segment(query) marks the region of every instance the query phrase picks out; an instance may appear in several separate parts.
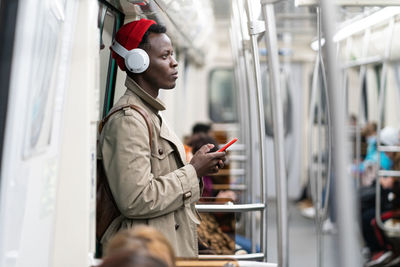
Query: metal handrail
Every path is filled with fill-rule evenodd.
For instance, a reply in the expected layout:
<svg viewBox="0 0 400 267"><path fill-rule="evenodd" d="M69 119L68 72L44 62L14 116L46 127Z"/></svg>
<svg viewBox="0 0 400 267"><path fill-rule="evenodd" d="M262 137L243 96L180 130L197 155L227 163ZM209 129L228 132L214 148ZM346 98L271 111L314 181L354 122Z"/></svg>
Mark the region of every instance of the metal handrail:
<svg viewBox="0 0 400 267"><path fill-rule="evenodd" d="M325 203L322 214L322 218L325 219L327 218L327 211L329 202L330 190L331 180L332 158L332 134L331 130L332 126L331 113L331 109L328 98L329 95L328 90L328 84L326 75L326 71L323 59L322 58L322 52L320 55L321 70L322 74L322 79L324 86L326 100L327 122L328 122L327 127L327 139L328 139L327 143L328 153L327 172L326 172L328 176L327 178L327 182L325 198L324 203Z"/></svg>
<svg viewBox="0 0 400 267"><path fill-rule="evenodd" d="M254 75L255 73L256 90L258 129L259 154L260 164L261 183L260 187L261 191L261 202L266 206L267 196L266 198L267 190L267 176L265 163L264 152L266 151L265 147L265 123L264 116L263 95L261 82L260 61L259 59L258 42L257 38L258 34L262 32L258 27L262 25L255 23L258 18L254 18L253 11L251 7L250 0L246 0L246 11L248 18L248 23L253 59ZM266 251L267 247L267 230L267 212L262 210L261 223L261 251ZM266 261L266 258L263 259Z"/></svg>
<svg viewBox="0 0 400 267"><path fill-rule="evenodd" d="M231 15L230 20L231 25L229 31L231 47L233 62L233 67L235 82L235 87L239 97L236 98L236 102L238 109L238 114L239 124L242 127L239 127L240 137L239 137L245 144L249 144L249 139L246 133L246 129L244 125L247 124L246 115L247 111L245 90L242 89L245 88L245 82L243 76L243 71L239 68L243 68L241 63L240 52L240 39L238 35L238 31L233 29L238 29L236 17L234 13L236 11L232 3L232 11ZM246 215L239 218L245 225L249 223L251 214L247 213ZM249 191L244 191L243 198L247 200L249 195ZM248 226L245 230L244 235L246 237L250 237ZM249 169L247 162L245 162L244 167L247 173ZM245 175L245 183L248 184L248 180ZM229 158L230 162L232 159L230 156Z"/></svg>
<svg viewBox="0 0 400 267"><path fill-rule="evenodd" d="M232 161L246 162L247 160L247 156L245 155L229 155L229 160Z"/></svg>
<svg viewBox="0 0 400 267"><path fill-rule="evenodd" d="M311 95L309 114L309 123L310 135L309 150L310 172L310 178L313 189L311 191L314 206L316 210L316 217L315 217L317 228L317 248L318 252L317 257L317 265L322 266L323 251L322 234L322 221L327 218L329 201L331 177L331 157L332 153L331 148L331 120L330 107L328 99L328 88L324 64L322 56L322 46L321 42L322 38L321 27L321 12L319 7L317 7L317 21L318 43L319 47L314 68ZM327 138L326 147L328 151L327 171L325 172L327 176L326 183L326 189L323 208L320 198L322 194L322 169L321 162L322 164L321 149L321 108L322 94L319 93L318 101L316 100L318 91L319 71L322 73L322 81L326 100L327 122ZM313 166L313 146L312 142L313 138L313 127L315 118L314 109L316 102L318 107L318 144L317 177L315 178Z"/></svg>
<svg viewBox="0 0 400 267"><path fill-rule="evenodd" d="M378 166L377 171L378 181L376 181L376 187L375 216L378 227L388 232L395 233L400 233L398 230L386 227L382 222L381 213L381 191L379 179L380 176L391 176L400 177L399 172L393 171L388 171L380 170L380 152L378 149L377 154L377 162ZM385 60L382 66L380 85L378 109L377 137L377 147L381 147L380 138L380 133L382 124L381 120L381 116L384 105L384 98L386 94L386 79L388 66L388 62ZM389 23L387 31L387 41L385 49L385 53L384 58L387 59L390 57L392 40L393 39L394 31L395 17L392 17Z"/></svg>
<svg viewBox="0 0 400 267"><path fill-rule="evenodd" d="M363 111L362 113L362 94L365 80L366 72L367 69L365 64L360 66L359 82L360 82L358 90L358 96L356 100L357 102L358 100L358 112L359 118L356 123L356 162L357 166L361 165L361 124L360 120L361 120L360 115L363 114L365 119L367 119L365 115ZM365 57L367 55L368 51L370 35L370 29L368 28L369 29L365 30L363 41L362 53L362 57ZM357 168L357 186L358 188L361 184L361 172L359 167L358 166Z"/></svg>
<svg viewBox="0 0 400 267"><path fill-rule="evenodd" d="M400 152L400 146L377 146L377 150L383 152Z"/></svg>
<svg viewBox="0 0 400 267"><path fill-rule="evenodd" d="M378 173L378 177L400 177L400 171L392 170L379 170ZM379 184L379 182L376 183Z"/></svg>
<svg viewBox="0 0 400 267"><path fill-rule="evenodd" d="M263 253L249 253L251 254L235 255L199 255L198 258L201 259L221 259L228 258L226 259L245 260L263 260L265 256L265 254Z"/></svg>
<svg viewBox="0 0 400 267"><path fill-rule="evenodd" d="M260 203L257 203L253 204L199 204L195 205L197 210L200 212L241 212L258 211L262 211L264 210L266 206L264 204Z"/></svg>
<svg viewBox="0 0 400 267"><path fill-rule="evenodd" d="M288 227L287 204L287 182L284 152L284 126L280 78L280 71L278 49L274 3L279 2L275 0L261 0L262 12L266 29L265 36L265 41L268 52L268 62L271 80L272 113L273 117L274 149L275 173L276 183L277 205L278 216L277 217L278 239L278 265L282 267L288 267Z"/></svg>
<svg viewBox="0 0 400 267"><path fill-rule="evenodd" d="M253 157L253 150L255 146L255 140L252 134L251 129L253 125L252 114L253 106L251 102L251 93L249 89L252 87L251 81L254 79L250 70L250 64L249 47L245 39L245 36L247 32L247 28L243 26L242 22L244 18L243 7L238 4L244 5L242 1L237 0L233 3L235 3L236 9L238 13L240 32L242 36L242 49L245 72L246 85L245 92L247 97L248 117L248 122L247 135L249 139L248 150L247 149L249 159L248 163L249 171L247 174L249 178L247 181L249 190L248 201L255 201L255 197L253 185L253 182L251 178L255 172L256 165L257 161ZM250 216L250 225L251 247L251 251L254 252L256 251L256 241L255 236L256 222L252 213Z"/></svg>
<svg viewBox="0 0 400 267"><path fill-rule="evenodd" d="M363 58L356 60L348 62L345 62L341 67L341 68L346 69L355 67L368 65L370 64L374 64L378 63L383 62L383 58L379 56L373 56L371 57Z"/></svg>
<svg viewBox="0 0 400 267"><path fill-rule="evenodd" d="M313 73L313 76L311 92L310 106L309 113L309 127L310 131L309 136L310 136L309 149L309 157L310 171L309 178L310 176L311 190L311 195L312 199L316 198L315 193L316 195L316 183L314 182L315 178L314 175L313 154L313 146L312 142L313 138L313 129L315 117L314 109L316 101L317 90L317 86L319 71L319 56L317 55Z"/></svg>
<svg viewBox="0 0 400 267"><path fill-rule="evenodd" d="M319 145L318 156L318 178L316 183L317 189L317 205L316 209L317 233L317 244L318 251L317 262L318 266L322 266L323 251L322 232L322 225L323 221L327 218L328 211L330 190L331 176L331 131L331 120L330 107L328 99L328 88L324 62L322 56L322 44L321 15L321 11L319 7L317 7L318 31L318 46L319 44L318 54L322 76L323 87L325 95L326 111L327 123L327 142L326 146L328 153L326 188L323 208L319 200L322 194L322 178L321 161L322 163L321 154L321 146L320 142L321 128L321 107L322 97L319 98L318 117L318 130L319 128L318 136Z"/></svg>
<svg viewBox="0 0 400 267"><path fill-rule="evenodd" d="M232 152L243 151L247 148L246 147L245 144L239 143L241 144L234 144L231 146L230 146L228 150ZM222 144L221 147L223 146Z"/></svg>
<svg viewBox="0 0 400 267"><path fill-rule="evenodd" d="M329 96L330 106L332 110L332 128L333 138L332 142L336 144L334 156L334 170L333 172L335 176L337 208L341 215L338 219L339 232L338 233L338 243L340 263L336 264L339 266L361 266L361 258L359 254L360 248L356 228L356 212L354 199L355 195L347 171L348 156L346 142L345 128L346 122L345 115L345 111L342 107L343 101L343 92L337 82L339 80L339 68L337 59L335 46L333 40L336 24L336 11L333 0L320 0L320 7L324 14L322 17L322 26L326 41L325 46L327 52L326 57L328 65L327 67Z"/></svg>

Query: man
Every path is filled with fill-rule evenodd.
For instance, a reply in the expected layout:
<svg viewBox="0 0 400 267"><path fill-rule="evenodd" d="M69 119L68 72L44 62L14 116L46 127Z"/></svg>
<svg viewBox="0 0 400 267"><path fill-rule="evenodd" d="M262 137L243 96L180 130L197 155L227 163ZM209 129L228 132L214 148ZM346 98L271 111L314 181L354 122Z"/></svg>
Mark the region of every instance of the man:
<svg viewBox="0 0 400 267"><path fill-rule="evenodd" d="M200 177L214 173L224 166L225 153L221 152L208 153L213 145L205 145L194 156L188 165L186 162L184 148L177 136L170 130L159 113L166 106L157 98L160 89L174 89L178 77L177 62L173 56L173 47L164 27L151 20L142 19L124 25L117 33L112 49L113 55L121 69L127 72L126 84L127 90L115 105L115 109L122 105L132 104L141 108L151 121L150 132L145 119L137 110L125 108L113 114L103 128L99 144L99 158L103 159L104 168L112 194L121 215L114 219L101 238L101 243L104 244L120 229L133 227L140 224L146 224L154 227L165 235L173 247L178 257L192 257L198 255L197 236L196 228L199 222L194 205L200 196ZM132 55L135 48L141 48L148 56L148 68L146 69L146 59L141 60L143 55ZM137 60L133 62L129 60L137 56Z"/></svg>

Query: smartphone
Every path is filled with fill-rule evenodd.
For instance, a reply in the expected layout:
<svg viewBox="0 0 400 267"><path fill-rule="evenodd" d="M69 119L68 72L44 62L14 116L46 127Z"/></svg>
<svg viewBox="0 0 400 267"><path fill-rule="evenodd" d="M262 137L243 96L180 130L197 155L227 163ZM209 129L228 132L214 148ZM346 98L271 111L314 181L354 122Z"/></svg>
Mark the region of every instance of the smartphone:
<svg viewBox="0 0 400 267"><path fill-rule="evenodd" d="M218 152L222 152L224 151L239 139L237 138L235 138L233 139L224 146L224 147L217 151Z"/></svg>

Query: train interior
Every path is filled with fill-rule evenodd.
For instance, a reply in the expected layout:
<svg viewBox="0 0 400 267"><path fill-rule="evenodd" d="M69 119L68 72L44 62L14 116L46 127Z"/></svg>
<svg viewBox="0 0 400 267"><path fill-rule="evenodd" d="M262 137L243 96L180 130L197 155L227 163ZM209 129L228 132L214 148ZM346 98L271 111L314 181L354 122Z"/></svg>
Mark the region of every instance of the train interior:
<svg viewBox="0 0 400 267"><path fill-rule="evenodd" d="M120 70L111 55L110 47L119 28L126 23L142 18L152 19L166 27L178 62L179 78L174 90L161 90L159 96L168 108L161 114L185 145L189 147L193 126L200 123L211 127L210 134L221 147L235 137L239 140L228 149L226 167L211 177L212 185L210 193L202 198L196 206L203 218L199 233L211 245L190 262L178 261L176 266L400 266L400 184L397 179L400 175L400 41L400 3L395 0L319 0L0 0L0 128L0 266L97 266L102 261L95 235L96 207L96 157L98 125L125 91L126 72Z"/></svg>

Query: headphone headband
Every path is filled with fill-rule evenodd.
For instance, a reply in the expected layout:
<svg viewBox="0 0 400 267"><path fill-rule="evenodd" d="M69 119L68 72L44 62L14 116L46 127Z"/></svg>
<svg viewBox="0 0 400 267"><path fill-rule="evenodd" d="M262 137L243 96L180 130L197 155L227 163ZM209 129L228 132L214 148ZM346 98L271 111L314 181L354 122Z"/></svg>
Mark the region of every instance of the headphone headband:
<svg viewBox="0 0 400 267"><path fill-rule="evenodd" d="M111 45L112 50L122 57L125 58L129 51L121 45L115 40L114 39L112 46Z"/></svg>

